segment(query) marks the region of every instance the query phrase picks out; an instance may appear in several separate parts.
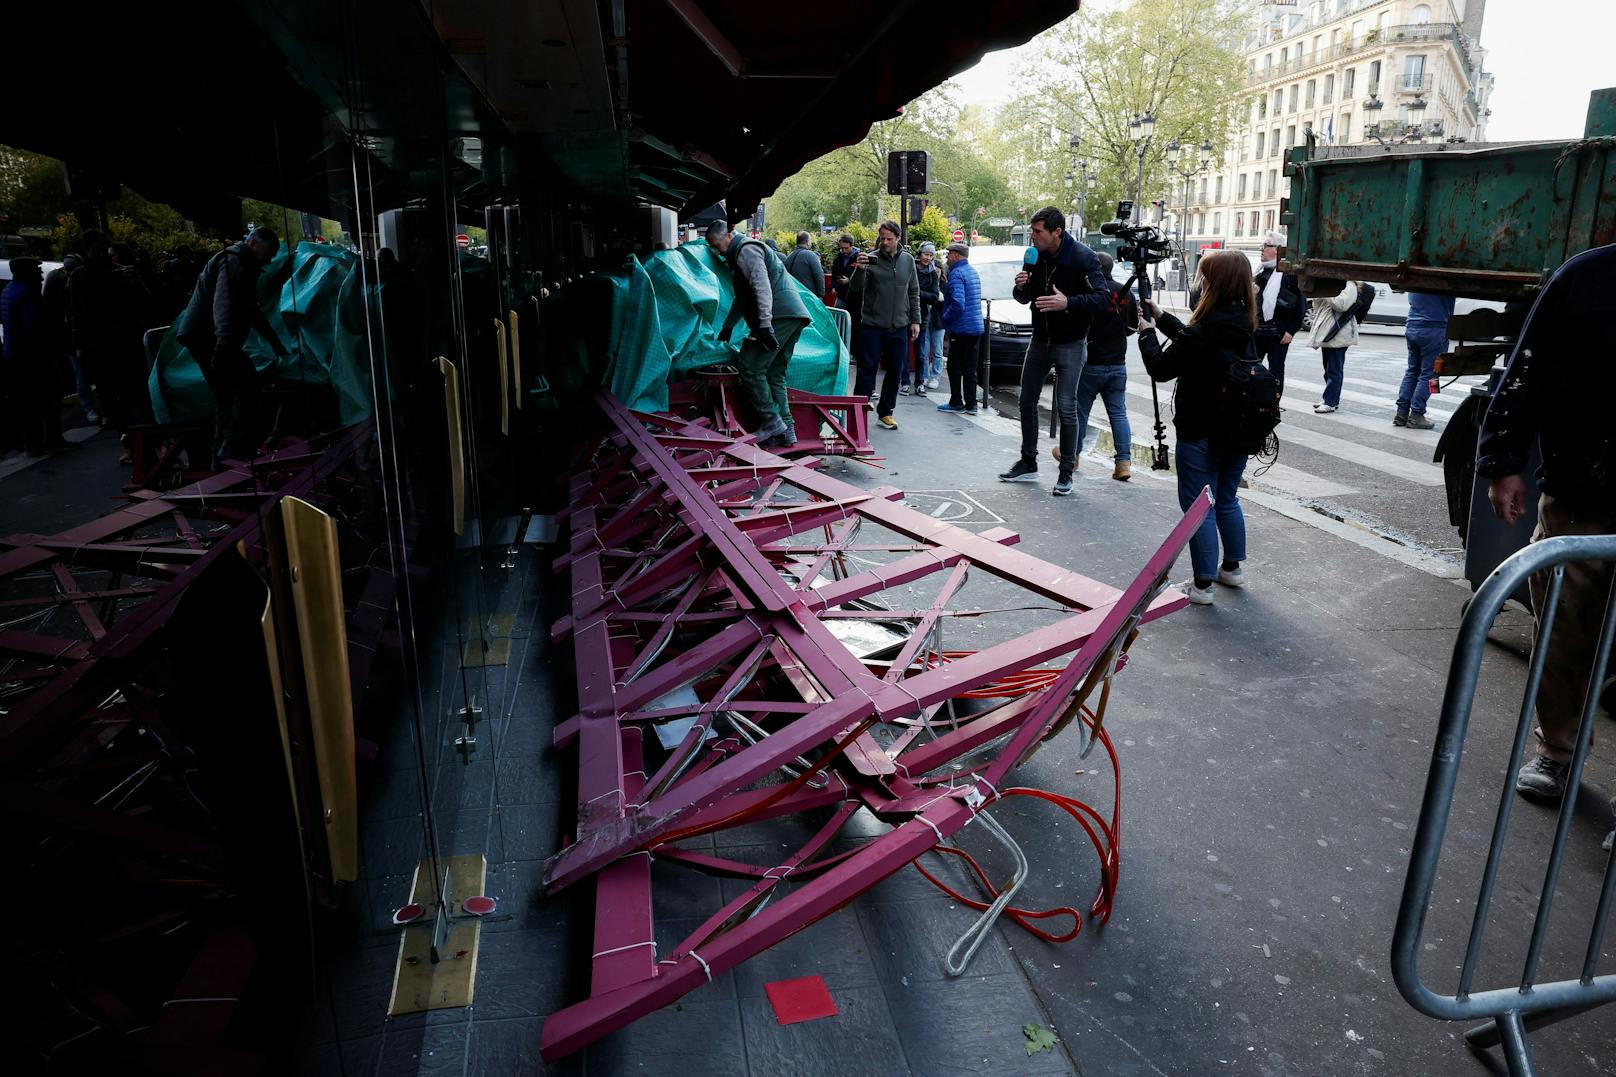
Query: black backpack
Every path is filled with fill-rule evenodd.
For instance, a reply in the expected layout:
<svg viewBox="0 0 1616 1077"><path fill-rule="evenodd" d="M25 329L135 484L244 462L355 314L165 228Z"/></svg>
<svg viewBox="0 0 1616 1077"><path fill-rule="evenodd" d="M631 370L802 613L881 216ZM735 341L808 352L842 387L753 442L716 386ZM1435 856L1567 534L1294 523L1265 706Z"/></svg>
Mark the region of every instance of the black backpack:
<svg viewBox="0 0 1616 1077"><path fill-rule="evenodd" d="M1361 325L1368 314L1377 293L1374 287L1367 282L1357 282L1358 295L1348 314Z"/></svg>
<svg viewBox="0 0 1616 1077"><path fill-rule="evenodd" d="M1350 318L1361 325L1368 314L1377 293L1373 286L1366 282L1359 282L1357 286L1358 290L1353 306L1347 311L1339 315L1321 344L1328 344L1346 324Z"/></svg>
<svg viewBox="0 0 1616 1077"><path fill-rule="evenodd" d="M1213 440L1219 448L1235 451L1250 456L1265 452L1280 420L1278 382L1272 373L1257 357L1254 341L1248 337L1244 354L1228 353L1228 366L1218 393L1217 409L1218 421Z"/></svg>

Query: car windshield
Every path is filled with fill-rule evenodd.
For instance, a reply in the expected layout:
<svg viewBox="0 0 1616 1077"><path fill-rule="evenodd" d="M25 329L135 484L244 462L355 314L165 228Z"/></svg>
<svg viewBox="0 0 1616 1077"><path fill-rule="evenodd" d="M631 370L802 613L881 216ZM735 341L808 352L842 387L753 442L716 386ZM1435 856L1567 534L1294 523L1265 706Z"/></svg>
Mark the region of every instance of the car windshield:
<svg viewBox="0 0 1616 1077"><path fill-rule="evenodd" d="M1021 271L1022 266L1020 262L986 262L976 267L980 281L982 298L988 300L998 300L1012 298L1015 276Z"/></svg>

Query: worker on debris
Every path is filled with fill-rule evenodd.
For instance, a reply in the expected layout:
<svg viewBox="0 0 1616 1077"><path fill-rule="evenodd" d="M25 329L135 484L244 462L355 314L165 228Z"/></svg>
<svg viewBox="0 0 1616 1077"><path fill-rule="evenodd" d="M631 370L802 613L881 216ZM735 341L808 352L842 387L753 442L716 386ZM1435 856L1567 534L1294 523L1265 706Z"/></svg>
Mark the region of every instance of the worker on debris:
<svg viewBox="0 0 1616 1077"><path fill-rule="evenodd" d="M258 304L257 287L260 272L277 254L280 240L272 230L262 227L254 229L248 237L212 257L204 266L190 300L177 326L177 337L200 366L215 400L215 423L212 467L218 469L225 458L249 458L257 447L255 432L258 373L244 349L249 331L255 328L281 357L288 353Z"/></svg>
<svg viewBox="0 0 1616 1077"><path fill-rule="evenodd" d="M707 244L730 264L734 281L734 298L718 339L727 343L736 323L744 317L749 330L737 358L740 380L760 420L756 433L760 447L786 449L798 441L786 391L786 372L797 341L809 321L808 312L780 256L758 240L735 236L722 221L711 224L706 231Z"/></svg>
<svg viewBox="0 0 1616 1077"><path fill-rule="evenodd" d="M1577 254L1554 272L1533 305L1480 428L1476 473L1490 480L1489 499L1497 517L1511 526L1525 515L1527 490L1523 476L1534 442L1541 452L1540 495L1532 542L1558 536L1616 534L1616 441L1607 416L1616 380L1606 359L1616 351L1616 332L1610 314L1610 289L1616 274L1615 243ZM1567 562L1536 703L1535 756L1518 770L1516 789L1522 796L1557 804L1566 792L1586 695L1602 686L1589 683L1613 577L1611 561ZM1529 585L1534 611L1544 610L1552 571L1532 575Z"/></svg>

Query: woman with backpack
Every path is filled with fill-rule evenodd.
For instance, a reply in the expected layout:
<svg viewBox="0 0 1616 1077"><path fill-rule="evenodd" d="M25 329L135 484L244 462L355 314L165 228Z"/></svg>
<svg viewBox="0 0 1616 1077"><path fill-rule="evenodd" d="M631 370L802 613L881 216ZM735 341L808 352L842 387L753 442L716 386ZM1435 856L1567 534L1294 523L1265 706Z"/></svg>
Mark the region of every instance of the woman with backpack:
<svg viewBox="0 0 1616 1077"><path fill-rule="evenodd" d="M1321 400L1313 409L1316 414L1328 414L1338 411L1343 384L1346 350L1358 342L1358 324L1374 294L1372 289L1347 280L1338 295L1311 299L1311 346L1321 349L1325 384Z"/></svg>
<svg viewBox="0 0 1616 1077"><path fill-rule="evenodd" d="M1251 450L1250 419L1240 414L1247 401L1267 400L1263 415L1277 422L1278 390L1271 373L1256 360L1257 292L1245 254L1234 249L1211 252L1201 260L1197 274L1199 296L1187 326L1150 301L1156 322L1141 321L1139 343L1146 370L1158 383L1177 379L1174 401L1179 501L1186 511L1205 487L1211 489L1215 506L1189 541L1194 578L1182 588L1193 604L1212 605L1214 581L1232 587L1245 586L1246 533L1237 491ZM1171 342L1164 350L1154 332L1158 324ZM1243 378L1249 383L1243 390L1237 384ZM1272 424L1260 433L1265 440Z"/></svg>

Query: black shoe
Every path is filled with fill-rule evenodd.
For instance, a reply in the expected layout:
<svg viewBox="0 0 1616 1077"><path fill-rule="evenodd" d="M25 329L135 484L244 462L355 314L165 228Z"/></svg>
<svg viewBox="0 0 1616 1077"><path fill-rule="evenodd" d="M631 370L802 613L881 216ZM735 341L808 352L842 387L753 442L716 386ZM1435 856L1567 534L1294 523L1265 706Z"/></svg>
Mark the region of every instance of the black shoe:
<svg viewBox="0 0 1616 1077"><path fill-rule="evenodd" d="M1019 481L1035 481L1038 471L1037 463L1018 458L1017 463L1009 470L999 475L1000 481L1010 482Z"/></svg>
<svg viewBox="0 0 1616 1077"><path fill-rule="evenodd" d="M1405 411L1397 411L1392 421L1394 426L1401 427L1407 427L1409 420L1409 413Z"/></svg>

